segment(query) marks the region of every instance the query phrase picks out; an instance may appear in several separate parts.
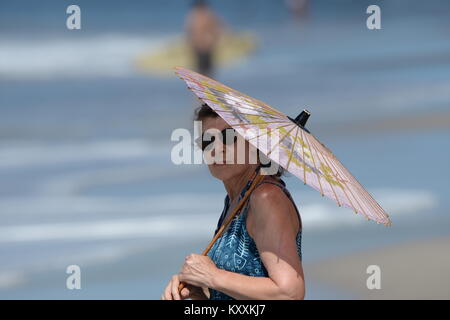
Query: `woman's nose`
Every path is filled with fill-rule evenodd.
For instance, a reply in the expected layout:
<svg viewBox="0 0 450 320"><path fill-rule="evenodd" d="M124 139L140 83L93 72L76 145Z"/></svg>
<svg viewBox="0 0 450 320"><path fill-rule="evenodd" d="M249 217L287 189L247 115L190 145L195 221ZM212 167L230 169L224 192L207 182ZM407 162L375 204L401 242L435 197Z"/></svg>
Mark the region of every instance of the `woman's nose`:
<svg viewBox="0 0 450 320"><path fill-rule="evenodd" d="M220 162L223 163L226 161L226 147L220 141L214 141L213 149L211 151L211 155L214 159L216 156L216 151L218 152L218 156L220 156L220 159L215 159ZM220 155L221 153L221 157Z"/></svg>
<svg viewBox="0 0 450 320"><path fill-rule="evenodd" d="M211 156L214 157L216 156L216 150L220 151L221 146L219 145L217 140L213 141L213 147L212 145L213 149L211 151Z"/></svg>

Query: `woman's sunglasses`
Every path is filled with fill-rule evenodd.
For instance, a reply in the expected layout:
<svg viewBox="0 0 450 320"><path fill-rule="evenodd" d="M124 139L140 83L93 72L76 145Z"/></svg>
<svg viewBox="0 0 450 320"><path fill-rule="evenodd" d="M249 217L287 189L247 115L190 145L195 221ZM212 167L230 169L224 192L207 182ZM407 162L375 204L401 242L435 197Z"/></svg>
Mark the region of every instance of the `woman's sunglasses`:
<svg viewBox="0 0 450 320"><path fill-rule="evenodd" d="M224 128L220 133L219 137L224 145L230 145L234 144L237 140L237 136L236 131L232 128ZM211 133L207 131L207 132L203 133L203 137L201 139L200 137L196 139L196 142L202 150L203 151L211 144L215 141L216 135L212 134Z"/></svg>

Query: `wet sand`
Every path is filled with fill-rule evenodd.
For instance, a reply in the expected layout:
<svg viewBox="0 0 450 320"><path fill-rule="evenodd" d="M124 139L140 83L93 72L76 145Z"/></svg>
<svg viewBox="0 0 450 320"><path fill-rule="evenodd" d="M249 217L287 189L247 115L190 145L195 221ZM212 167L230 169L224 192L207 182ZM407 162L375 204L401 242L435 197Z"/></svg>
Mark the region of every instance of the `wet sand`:
<svg viewBox="0 0 450 320"><path fill-rule="evenodd" d="M326 260L305 266L305 274L311 282L319 282L352 293L356 297L363 299L450 299L450 237L443 237L430 240L426 240L379 249L372 251ZM365 272L369 265L378 265L381 270L381 289L367 290L366 281L370 275Z"/></svg>

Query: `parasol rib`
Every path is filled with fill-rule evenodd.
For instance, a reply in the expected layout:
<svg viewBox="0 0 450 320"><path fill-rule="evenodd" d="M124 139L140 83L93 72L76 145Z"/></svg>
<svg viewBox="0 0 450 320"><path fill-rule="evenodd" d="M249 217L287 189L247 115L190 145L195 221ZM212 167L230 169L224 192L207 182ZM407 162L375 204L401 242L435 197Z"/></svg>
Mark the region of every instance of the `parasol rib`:
<svg viewBox="0 0 450 320"><path fill-rule="evenodd" d="M233 127L240 126L255 125L260 124L277 123L287 123L289 120L285 121L275 121L259 122L252 122L237 124L228 124L231 126L235 126Z"/></svg>
<svg viewBox="0 0 450 320"><path fill-rule="evenodd" d="M352 191L348 186L346 181L342 177L341 178L339 173L333 165L333 167L335 171L332 171L335 176L336 180L339 180L337 176L335 175L338 174L339 176L341 181L345 184L345 188L343 188L343 191L353 209L355 209L354 210L356 214L358 210L356 207L353 203L346 191L346 190L347 187L348 188L350 193L352 193ZM320 155L327 165L331 168L330 164L328 161L326 155L325 157L323 153L320 153ZM357 200L353 194L352 194L356 201L358 201ZM314 140L313 138L313 143L315 143ZM361 205L360 208L362 209Z"/></svg>
<svg viewBox="0 0 450 320"><path fill-rule="evenodd" d="M372 208L379 214L379 217L384 217L384 215L388 216L375 200L368 193L354 177L350 175L350 180L352 180L356 188L361 191L362 192L360 192L366 201L370 203ZM343 168L340 169L344 171L344 170L349 171L339 162L338 161L337 165ZM375 208L374 206L375 203Z"/></svg>
<svg viewBox="0 0 450 320"><path fill-rule="evenodd" d="M278 118L283 118L288 119L286 116L276 115L273 113L263 111L266 109L261 109L261 107L257 106L253 107L249 104L245 103L241 101L235 101L240 104L239 106L229 105L226 106L229 108L233 108L237 111L235 112L240 112L240 108L247 110L252 110L264 115L274 116ZM202 98L201 98L204 102L208 101L211 104L215 105L219 105L222 103L221 101L217 102L210 99L202 96Z"/></svg>
<svg viewBox="0 0 450 320"><path fill-rule="evenodd" d="M238 100L234 97L228 93L215 89L215 90L224 93L220 95L215 95L225 99L229 99L238 102L242 104L244 103L247 105L251 105L255 107L257 109L261 109L265 110L270 111L271 114L275 113L281 116L281 117L285 117L285 115L281 113L281 112L277 110L272 108L263 102L255 99L252 100L257 101L261 104L256 104L251 102L249 98L248 101L244 95L243 98L245 99L244 101L240 100ZM207 93L207 92L191 86L188 83L188 88L192 90L195 93L200 93L204 95L208 94ZM223 95L227 93L227 96ZM239 93L238 96L240 95Z"/></svg>
<svg viewBox="0 0 450 320"><path fill-rule="evenodd" d="M302 156L303 168L304 180L304 184L308 183L307 182L306 177L306 164L305 157L304 144L302 144ZM303 135L303 129L301 132L302 139L304 142ZM323 197L323 190L321 193Z"/></svg>
<svg viewBox="0 0 450 320"><path fill-rule="evenodd" d="M315 172L318 178L319 184L322 191L322 196L324 195L322 183L321 185L320 175L318 173L319 171L316 165L315 160L313 154L313 149L309 140L307 137L307 136L306 132L303 136L304 138L303 140L308 144L312 160L314 166L316 170L316 172ZM341 206L333 187L329 181L325 179L330 185L331 188L334 194L336 201L337 202L339 206ZM315 148L314 151L316 151Z"/></svg>
<svg viewBox="0 0 450 320"><path fill-rule="evenodd" d="M367 218L369 218L370 207L366 206L367 201L366 197L364 195L364 191L359 189L354 183L354 179L351 179L352 184L348 187L351 191L353 187L359 190L359 192L353 193L352 191L352 194L355 199L360 207L362 212L361 213ZM334 166L335 169L339 172L340 171L341 171L339 168ZM344 171L342 174L346 176ZM333 164L334 165L334 162L332 162Z"/></svg>
<svg viewBox="0 0 450 320"><path fill-rule="evenodd" d="M245 115L258 116L262 116L275 119L281 119L277 116L266 114L262 114L258 112L260 111L256 111L256 113L245 113L239 110L220 110L215 112L233 113L237 113Z"/></svg>
<svg viewBox="0 0 450 320"><path fill-rule="evenodd" d="M322 196L324 195L322 183L320 180L320 177L318 173L319 171L317 168L316 163L313 156L311 146L311 144L309 144L309 149L311 154L311 158L313 162L314 167L316 170L317 180L319 181L320 193ZM302 138L303 142L307 141L305 139L306 134L303 131L303 129L300 129L302 134ZM303 150L303 154L305 152L304 148ZM303 158L303 162L305 159L306 158ZM303 148L303 145L302 146Z"/></svg>
<svg viewBox="0 0 450 320"><path fill-rule="evenodd" d="M291 163L291 160L294 153L294 149L297 142L298 132L300 130L302 130L297 126L296 134L294 140L293 145L292 143L291 153L288 160L286 167L287 172L288 171L290 163Z"/></svg>
<svg viewBox="0 0 450 320"><path fill-rule="evenodd" d="M267 133L261 133L263 134L253 137L252 137L246 140L248 141L258 138L262 137L263 135L267 135ZM287 124L276 127L278 128L276 129L286 127L292 125L292 123Z"/></svg>
<svg viewBox="0 0 450 320"><path fill-rule="evenodd" d="M282 138L277 141L277 142L266 155L268 158L269 156L275 148L276 147L277 147L284 138L288 135L289 135L292 130L295 129L296 126L293 126Z"/></svg>
<svg viewBox="0 0 450 320"><path fill-rule="evenodd" d="M356 194L356 196L352 192L352 194L357 201L359 205L363 211L362 213L369 219L370 219L370 217L367 212L368 211L365 210L373 208L373 206L369 199L366 197L367 192L366 190L359 187L356 179L350 176L347 178L352 181L352 186L361 191ZM364 211L364 206L357 200L362 196L363 203L368 202L371 206L365 209ZM348 169L343 170L342 168L339 168L339 163L341 162L337 162L336 165L335 169L339 172L340 171L346 176L347 176L344 171ZM378 217L378 214L376 208L374 208L377 215ZM333 164L334 166L334 162L332 162Z"/></svg>

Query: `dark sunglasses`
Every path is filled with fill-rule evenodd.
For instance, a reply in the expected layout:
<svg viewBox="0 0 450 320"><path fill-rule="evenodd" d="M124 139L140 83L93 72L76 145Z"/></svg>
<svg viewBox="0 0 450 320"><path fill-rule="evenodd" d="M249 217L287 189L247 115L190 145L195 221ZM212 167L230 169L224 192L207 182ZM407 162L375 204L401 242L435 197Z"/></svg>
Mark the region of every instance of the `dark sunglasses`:
<svg viewBox="0 0 450 320"><path fill-rule="evenodd" d="M237 140L237 136L236 131L232 128L224 128L220 133L219 137L224 145L230 145L234 144ZM201 149L203 151L211 144L215 141L216 136L215 135L208 132L204 132L202 136L204 137L200 138L197 138L196 141L197 144Z"/></svg>

